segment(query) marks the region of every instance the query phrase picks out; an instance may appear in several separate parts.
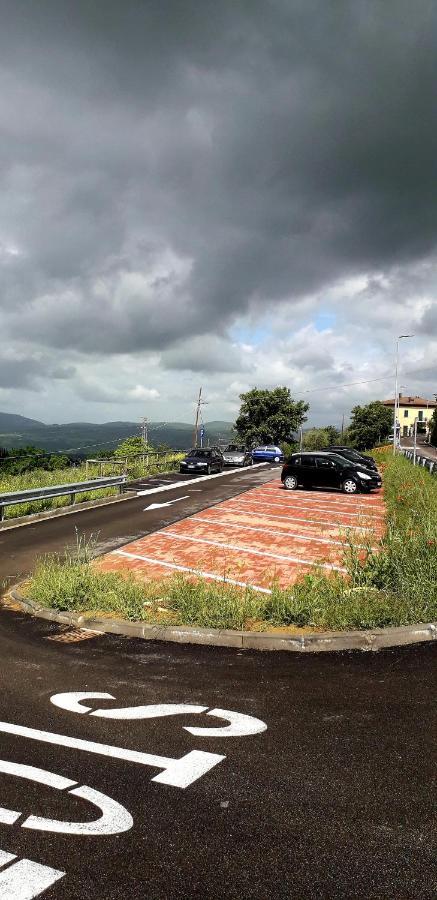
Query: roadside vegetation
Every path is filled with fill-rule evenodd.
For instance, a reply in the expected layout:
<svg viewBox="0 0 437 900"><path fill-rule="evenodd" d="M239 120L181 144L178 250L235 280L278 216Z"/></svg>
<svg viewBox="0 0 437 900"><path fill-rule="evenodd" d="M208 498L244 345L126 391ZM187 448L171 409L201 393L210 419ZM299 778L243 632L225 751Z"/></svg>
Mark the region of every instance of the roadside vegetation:
<svg viewBox="0 0 437 900"><path fill-rule="evenodd" d="M141 456L114 457L114 462L90 464L85 461L77 465L60 468L32 468L28 471L14 474L8 472L0 464L0 493L15 492L37 487L73 483L100 477L121 474L125 471L130 479L152 474L162 471L172 471L176 469L183 454L170 452L163 457L158 457L155 450L147 448ZM7 507L5 511L5 518L8 519L69 505L69 496L49 499ZM79 503L118 494L118 487L96 491L92 490L76 495L76 503ZM116 459L125 459L125 465L117 464Z"/></svg>
<svg viewBox="0 0 437 900"><path fill-rule="evenodd" d="M263 630L275 627L315 627L323 630L360 629L437 621L437 479L398 455L394 457L388 447L373 452L383 472L387 507L387 531L377 550L369 544L366 551L358 550L350 538L345 543L345 563L348 573L346 579L337 574L330 576L316 570L285 590L272 583L270 595L234 587L226 581L214 582L178 575L147 583L119 574L99 571L98 562L93 562L94 542L78 538L76 550L63 558L54 556L40 560L28 589L31 597L42 605L94 615L101 613L156 624L181 624L221 628Z"/></svg>

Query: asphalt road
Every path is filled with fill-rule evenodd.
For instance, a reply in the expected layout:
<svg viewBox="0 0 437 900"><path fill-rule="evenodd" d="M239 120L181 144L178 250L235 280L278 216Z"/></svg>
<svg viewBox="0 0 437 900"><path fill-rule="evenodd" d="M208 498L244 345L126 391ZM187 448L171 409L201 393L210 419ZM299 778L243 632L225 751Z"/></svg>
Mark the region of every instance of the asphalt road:
<svg viewBox="0 0 437 900"><path fill-rule="evenodd" d="M436 718L436 645L369 654L318 655L267 654L211 648L167 645L96 635L75 643L75 635L60 626L4 610L0 614L1 693L0 830L0 897L4 900L25 900L38 896L76 900L214 898L369 898L429 900L437 895L435 808ZM53 695L72 692L107 692L115 698L81 700L91 710L118 710L111 719L76 711L70 695L51 702ZM170 717L168 704L192 705L201 709L182 709ZM150 756L126 757L126 749ZM207 735L204 729L232 729ZM103 756L101 744L111 747Z"/></svg>
<svg viewBox="0 0 437 900"><path fill-rule="evenodd" d="M425 457L434 461L437 460L437 449L428 444L426 444L420 436L417 442L417 454L421 456ZM406 447L410 449L414 448L414 439L410 438L402 437L401 440L402 447Z"/></svg>
<svg viewBox="0 0 437 900"><path fill-rule="evenodd" d="M66 546L74 546L76 539L76 529L80 535L94 536L97 554L107 552L205 508L279 476L280 466L268 466L247 468L232 474L225 472L220 476L197 480L188 475L175 474L158 477L146 478L134 485L139 491L183 481L184 486L160 493L142 496L90 509L85 509L65 515L10 529L0 530L0 593L7 587L23 579L32 569L38 556L53 552L62 552ZM170 504L146 511L146 507L153 504Z"/></svg>

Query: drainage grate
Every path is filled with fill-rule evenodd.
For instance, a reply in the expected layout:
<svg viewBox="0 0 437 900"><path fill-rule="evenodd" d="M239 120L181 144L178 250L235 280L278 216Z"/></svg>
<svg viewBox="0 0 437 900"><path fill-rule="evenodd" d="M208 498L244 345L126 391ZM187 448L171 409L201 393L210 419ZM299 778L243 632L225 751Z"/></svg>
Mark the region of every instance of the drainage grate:
<svg viewBox="0 0 437 900"><path fill-rule="evenodd" d="M60 633L54 635L50 635L45 638L48 640L63 643L75 643L94 638L99 637L99 632L97 632L85 629L73 629L68 627Z"/></svg>

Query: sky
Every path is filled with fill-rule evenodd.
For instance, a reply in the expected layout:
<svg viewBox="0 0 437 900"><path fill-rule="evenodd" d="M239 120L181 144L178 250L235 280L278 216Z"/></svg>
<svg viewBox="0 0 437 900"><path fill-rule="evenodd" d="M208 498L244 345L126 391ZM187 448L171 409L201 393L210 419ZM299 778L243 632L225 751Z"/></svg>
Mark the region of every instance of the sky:
<svg viewBox="0 0 437 900"><path fill-rule="evenodd" d="M191 421L199 386L208 402L203 418L234 420L239 408L239 394L253 387L289 386L293 397L310 402L309 425L338 424L354 405L394 396L394 347L398 334L414 333L400 345L400 384L404 393L431 396L437 391L437 102L437 5L431 0L148 0L37 0L1 0L0 78L0 409L51 422L131 420Z"/></svg>

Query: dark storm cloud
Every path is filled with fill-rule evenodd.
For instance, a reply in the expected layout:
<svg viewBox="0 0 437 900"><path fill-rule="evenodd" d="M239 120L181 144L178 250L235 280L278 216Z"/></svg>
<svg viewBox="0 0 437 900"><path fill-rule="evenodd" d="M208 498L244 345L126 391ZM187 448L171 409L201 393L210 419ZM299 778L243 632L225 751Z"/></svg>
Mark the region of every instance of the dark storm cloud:
<svg viewBox="0 0 437 900"><path fill-rule="evenodd" d="M0 171L3 209L0 213L0 247L16 246L20 254L0 253L0 304L4 307L3 332L42 344L102 354L169 347L185 335L223 335L234 315L288 298L296 299L350 273L402 266L434 252L437 238L437 208L430 185L436 184L437 166L435 85L437 73L437 6L425 0L388 0L327 3L313 0L142 2L42 0L36 4L4 1L0 45L2 73ZM146 276L159 259L157 276ZM170 350L169 366L178 356Z"/></svg>
<svg viewBox="0 0 437 900"><path fill-rule="evenodd" d="M40 359L22 354L13 354L7 352L0 352L0 389L24 389L32 391L38 391L42 380L48 377L55 380L68 380L74 375L75 371L73 367L67 366L50 367L46 359Z"/></svg>

